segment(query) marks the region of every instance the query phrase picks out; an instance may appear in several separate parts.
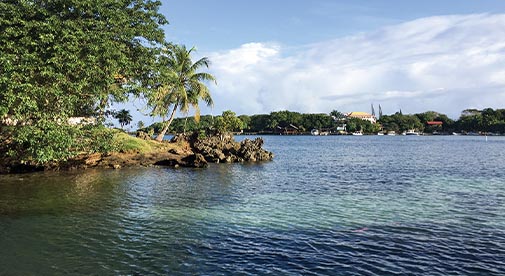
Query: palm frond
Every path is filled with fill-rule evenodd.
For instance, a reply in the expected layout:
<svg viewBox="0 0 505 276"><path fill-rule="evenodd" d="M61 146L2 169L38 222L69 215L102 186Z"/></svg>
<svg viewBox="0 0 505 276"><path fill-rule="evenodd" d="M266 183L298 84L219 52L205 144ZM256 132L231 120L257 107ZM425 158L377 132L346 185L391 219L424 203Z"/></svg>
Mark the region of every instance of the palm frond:
<svg viewBox="0 0 505 276"><path fill-rule="evenodd" d="M191 76L191 79L197 81L207 81L214 82L217 86L217 82L214 76L209 73L206 73L202 72L200 73L196 73Z"/></svg>
<svg viewBox="0 0 505 276"><path fill-rule="evenodd" d="M211 63L209 59L206 57L204 57L200 59L199 60L192 64L190 70L194 72L201 68L201 67L205 66L207 68L209 67Z"/></svg>

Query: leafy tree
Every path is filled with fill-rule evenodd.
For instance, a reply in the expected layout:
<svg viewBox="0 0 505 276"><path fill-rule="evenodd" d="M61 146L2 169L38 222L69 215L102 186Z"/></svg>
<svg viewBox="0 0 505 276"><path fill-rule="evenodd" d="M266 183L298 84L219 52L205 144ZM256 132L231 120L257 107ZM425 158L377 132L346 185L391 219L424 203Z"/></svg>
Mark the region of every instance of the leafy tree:
<svg viewBox="0 0 505 276"><path fill-rule="evenodd" d="M301 125L302 121L302 114L298 113L299 112L283 111L280 111L276 112L271 112L270 115L270 120L269 127L274 130L277 126L283 127L287 127L291 124L297 126L297 127Z"/></svg>
<svg viewBox="0 0 505 276"><path fill-rule="evenodd" d="M266 114L261 114L257 115L254 115L250 116L250 122L249 126L248 131L257 132L264 131L268 129L270 120L270 115Z"/></svg>
<svg viewBox="0 0 505 276"><path fill-rule="evenodd" d="M347 129L347 131L352 132L361 131L365 133L375 133L379 131L380 129L380 125L376 123L374 124L369 121L360 119L358 118L349 118L351 119L347 119L346 125Z"/></svg>
<svg viewBox="0 0 505 276"><path fill-rule="evenodd" d="M140 120L139 122L138 120L137 127L139 129L143 129L145 127L145 123L144 122Z"/></svg>
<svg viewBox="0 0 505 276"><path fill-rule="evenodd" d="M483 119L482 115L480 111L475 110L471 109L473 110L464 110L461 115L461 116L458 121L459 129L463 131L472 132L476 132L480 130L482 128L483 124Z"/></svg>
<svg viewBox="0 0 505 276"><path fill-rule="evenodd" d="M204 57L193 63L191 57L194 48L188 49L183 45L166 45L158 59L160 73L158 77L159 82L153 91L148 97L148 104L153 108L152 115L163 117L164 126L155 140L161 141L171 124L178 109L183 113L187 113L192 106L195 110L195 119L198 123L200 117L199 102L201 99L209 106L213 104L209 89L204 82L209 81L215 82L215 78L211 74L197 71L203 67L208 68L210 63L208 58ZM168 121L165 120L166 116L170 113Z"/></svg>
<svg viewBox="0 0 505 276"><path fill-rule="evenodd" d="M67 0L6 0L0 2L0 74L0 118L8 117L26 124L12 129L5 135L9 137L11 150L19 160L41 162L64 159L80 152L85 135L93 135L92 131L79 131L60 122L66 122L67 117L74 115L99 115L102 120L111 101L125 100L130 91L142 92L139 85L143 85L151 74L157 51L156 45L164 41L164 33L160 26L168 22L158 11L161 2L148 0L83 0L79 1ZM111 135L103 135L103 139L89 139L88 149L105 150L99 143L108 143Z"/></svg>
<svg viewBox="0 0 505 276"><path fill-rule="evenodd" d="M412 115L404 115L399 112L392 115L384 115L380 118L379 122L382 124L383 128L387 131L391 131L402 132L410 130L415 129L422 131L424 128L424 124L419 120L418 116Z"/></svg>
<svg viewBox="0 0 505 276"><path fill-rule="evenodd" d="M34 0L14 1L0 2L0 100L0 117L7 115L23 120L38 120L42 117L59 118L72 115L81 107L88 109L98 108L102 115L110 100L124 100L132 85L147 74L154 57L152 50L145 45L162 42L165 36L159 24L165 24L166 20L158 11L161 2L146 0L135 1L95 0L69 1L65 0Z"/></svg>
<svg viewBox="0 0 505 276"><path fill-rule="evenodd" d="M125 125L129 125L132 120L132 117L129 111L124 109L122 109L116 113L114 117L118 120L121 126L121 128L124 128Z"/></svg>
<svg viewBox="0 0 505 276"><path fill-rule="evenodd" d="M247 115L241 115L237 117L242 121L243 125L243 129L249 129L251 125L251 117Z"/></svg>
<svg viewBox="0 0 505 276"><path fill-rule="evenodd" d="M222 113L222 115L217 117L216 120L216 129L221 133L223 133L231 131L238 131L243 129L244 127L244 123L237 117L235 113L229 110L227 110Z"/></svg>
<svg viewBox="0 0 505 276"><path fill-rule="evenodd" d="M317 129L329 129L334 127L334 121L330 115L326 114L302 114L302 118L301 123L302 128L306 130Z"/></svg>
<svg viewBox="0 0 505 276"><path fill-rule="evenodd" d="M336 121L343 121L345 119L345 115L342 113L336 110L332 110L334 111L331 111L329 115Z"/></svg>

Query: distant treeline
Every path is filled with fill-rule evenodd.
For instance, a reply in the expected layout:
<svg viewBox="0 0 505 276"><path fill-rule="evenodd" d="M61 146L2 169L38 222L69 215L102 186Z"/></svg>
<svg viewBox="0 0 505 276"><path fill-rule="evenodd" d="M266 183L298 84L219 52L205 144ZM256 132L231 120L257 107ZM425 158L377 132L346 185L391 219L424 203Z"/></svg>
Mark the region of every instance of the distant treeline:
<svg viewBox="0 0 505 276"><path fill-rule="evenodd" d="M381 131L394 131L399 133L411 130L428 133L475 132L482 132L505 133L505 109L497 109L487 108L482 110L472 109L463 110L458 120L454 120L439 112L431 111L415 114L404 114L400 112L390 115L382 115L375 124L368 121L355 118L346 118L341 112L333 111L329 114L308 114L286 111L273 112L269 114L249 115L236 116L232 111L225 111L223 115L215 116L206 115L201 117L198 125L192 117L184 118L176 118L171 125L171 133L190 132L221 127L226 124L225 129L229 131L251 133L276 133L289 129L297 133L306 133L314 129L332 132L342 131L344 125L347 132L361 131L365 133L375 133ZM156 123L142 130L152 129L157 133L161 128L161 124ZM435 122L442 122L442 125L430 125L426 122Z"/></svg>

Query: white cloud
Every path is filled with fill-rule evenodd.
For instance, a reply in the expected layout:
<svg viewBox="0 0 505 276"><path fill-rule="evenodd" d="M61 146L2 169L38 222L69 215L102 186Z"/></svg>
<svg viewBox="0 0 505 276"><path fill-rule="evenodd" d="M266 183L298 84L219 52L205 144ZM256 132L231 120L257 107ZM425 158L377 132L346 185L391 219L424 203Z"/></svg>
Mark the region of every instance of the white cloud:
<svg viewBox="0 0 505 276"><path fill-rule="evenodd" d="M250 43L231 50L208 54L212 62L211 70L218 80L218 86L212 87L215 104L214 114L230 108L239 114L259 114L284 109L303 112L329 112L334 109L345 111L368 111L371 103L380 104L387 114L401 109L405 114L435 109L456 118L463 108L505 107L505 15L478 14L429 17L387 27L373 32L307 45L294 49L275 43Z"/></svg>

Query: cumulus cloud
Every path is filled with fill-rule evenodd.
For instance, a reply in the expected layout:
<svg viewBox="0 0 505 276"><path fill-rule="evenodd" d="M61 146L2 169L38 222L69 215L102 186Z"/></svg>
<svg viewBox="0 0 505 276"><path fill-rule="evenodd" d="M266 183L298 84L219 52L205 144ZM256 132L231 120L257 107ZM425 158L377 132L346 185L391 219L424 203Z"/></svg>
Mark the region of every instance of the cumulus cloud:
<svg viewBox="0 0 505 276"><path fill-rule="evenodd" d="M218 86L212 87L215 103L214 114L230 108L240 114L257 114L280 110L289 110L303 112L329 112L334 109L342 111L369 111L371 103L380 104L386 114L401 110L405 113L412 113L435 109L456 118L464 108L505 107L505 14L478 14L429 17L383 28L375 31L294 48L276 43L248 43L236 49L207 54L213 62L211 70L218 80Z"/></svg>

